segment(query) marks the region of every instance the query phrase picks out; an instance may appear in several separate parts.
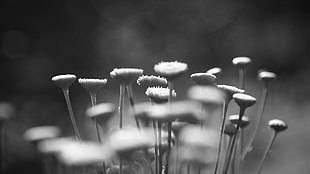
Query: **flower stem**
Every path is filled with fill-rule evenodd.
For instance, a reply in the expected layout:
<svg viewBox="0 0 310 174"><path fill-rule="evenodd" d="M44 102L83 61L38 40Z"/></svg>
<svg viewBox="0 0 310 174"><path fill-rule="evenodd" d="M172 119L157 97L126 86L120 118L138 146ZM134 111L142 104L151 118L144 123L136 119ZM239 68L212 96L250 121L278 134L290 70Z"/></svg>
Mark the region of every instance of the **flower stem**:
<svg viewBox="0 0 310 174"><path fill-rule="evenodd" d="M262 120L263 115L266 102L268 90L267 91L267 86L264 86L261 93L261 97L260 101L262 101L259 103L257 115L258 121L257 120L256 125L253 134L249 137L251 137L249 141L244 149L244 151L242 153L242 159L244 159L246 157L247 153L251 151L252 149L252 145L256 136Z"/></svg>
<svg viewBox="0 0 310 174"><path fill-rule="evenodd" d="M225 159L224 162L224 166L223 166L224 168L227 164L229 150L232 144L232 140L234 135L233 136L229 136L228 144L226 152L224 159Z"/></svg>
<svg viewBox="0 0 310 174"><path fill-rule="evenodd" d="M239 71L239 86L241 89L245 89L245 82L246 70L244 68L240 68Z"/></svg>
<svg viewBox="0 0 310 174"><path fill-rule="evenodd" d="M224 101L223 113L221 122L220 133L219 144L217 153L217 157L215 166L214 171L213 173L216 174L218 169L220 156L222 147L222 143L224 131L225 122L228 108L229 102L230 101Z"/></svg>
<svg viewBox="0 0 310 174"><path fill-rule="evenodd" d="M133 92L132 88L132 84L128 84L130 85L126 85L127 92L130 104L132 108L135 120L136 124L138 128L139 129L140 129L140 125L138 120L135 116L136 115L135 104Z"/></svg>
<svg viewBox="0 0 310 174"><path fill-rule="evenodd" d="M227 174L229 167L233 152L236 142L236 140L237 136L236 136L240 128L240 124L238 124L237 123L236 131L235 129L234 135L235 135L232 140L231 147L230 147L227 161L227 165L225 166L224 167L224 174ZM239 118L238 123L239 123L242 121L242 118L244 114L245 110L245 108L241 107L240 106Z"/></svg>
<svg viewBox="0 0 310 174"><path fill-rule="evenodd" d="M273 136L269 144L266 149L262 160L259 166L259 170L258 170L257 174L260 174L262 170L264 163L268 155L270 154L272 146L277 135L277 132L274 132Z"/></svg>
<svg viewBox="0 0 310 174"><path fill-rule="evenodd" d="M63 91L66 102L69 113L69 114L71 121L75 136L76 136L77 140L81 140L80 132L79 132L75 119L73 112L72 106L70 101L69 94L69 90L70 89L67 88L63 89Z"/></svg>
<svg viewBox="0 0 310 174"><path fill-rule="evenodd" d="M5 153L4 147L5 149L5 132L4 121L0 121L0 173L4 173L4 163L5 159L4 158L5 156L4 151Z"/></svg>
<svg viewBox="0 0 310 174"><path fill-rule="evenodd" d="M123 114L124 98L125 90L125 86L126 85L122 84L120 86L120 92L119 105L119 109L118 107L120 117L119 124L119 125L120 130L123 126Z"/></svg>
<svg viewBox="0 0 310 174"><path fill-rule="evenodd" d="M158 149L159 153L159 173L161 174L162 168L162 162L163 164L162 159L162 145L161 132L162 134L161 130L162 131L161 127L162 127L161 121L158 121L158 135L159 145Z"/></svg>
<svg viewBox="0 0 310 174"><path fill-rule="evenodd" d="M156 122L157 121L153 120L153 125L154 133L155 137L154 135L155 139L155 174L159 174L158 170L159 172L158 163L158 144L157 137L158 139L157 135Z"/></svg>
<svg viewBox="0 0 310 174"><path fill-rule="evenodd" d="M172 122L168 122L168 147L167 152L166 159L165 174L168 174L169 170L169 162L171 147L171 140L172 126ZM169 95L168 100L168 104L171 110L172 94L174 86L173 81L168 81Z"/></svg>

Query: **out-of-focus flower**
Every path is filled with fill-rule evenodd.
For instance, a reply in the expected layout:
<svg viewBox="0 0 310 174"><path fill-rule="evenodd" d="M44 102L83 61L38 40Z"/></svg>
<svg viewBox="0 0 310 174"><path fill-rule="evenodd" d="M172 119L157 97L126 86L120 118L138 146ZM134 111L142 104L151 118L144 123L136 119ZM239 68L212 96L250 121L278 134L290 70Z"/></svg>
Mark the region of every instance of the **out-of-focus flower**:
<svg viewBox="0 0 310 174"><path fill-rule="evenodd" d="M23 136L26 141L36 144L40 141L52 138L56 138L56 137L60 136L61 132L61 131L58 127L54 126L37 126L39 127L34 127L30 128L25 131L24 136Z"/></svg>
<svg viewBox="0 0 310 174"><path fill-rule="evenodd" d="M168 80L172 80L179 76L188 70L188 65L185 63L180 62L176 61L171 61L173 62L161 62L155 65L154 67L154 71L160 75L167 78Z"/></svg>
<svg viewBox="0 0 310 174"><path fill-rule="evenodd" d="M147 89L145 93L150 99L156 103L163 103L168 102L169 94L170 91L169 88L155 87L151 87L147 88ZM172 92L172 97L176 97L176 94L174 90Z"/></svg>
<svg viewBox="0 0 310 174"><path fill-rule="evenodd" d="M8 119L12 117L15 113L15 112L14 108L12 104L8 102L0 102L0 122Z"/></svg>
<svg viewBox="0 0 310 174"><path fill-rule="evenodd" d="M244 128L250 124L250 121L248 117L246 116L242 116L240 123L239 120L239 115L237 114L235 115L230 115L228 118L230 122L236 125L240 124L238 125L240 125L240 128Z"/></svg>

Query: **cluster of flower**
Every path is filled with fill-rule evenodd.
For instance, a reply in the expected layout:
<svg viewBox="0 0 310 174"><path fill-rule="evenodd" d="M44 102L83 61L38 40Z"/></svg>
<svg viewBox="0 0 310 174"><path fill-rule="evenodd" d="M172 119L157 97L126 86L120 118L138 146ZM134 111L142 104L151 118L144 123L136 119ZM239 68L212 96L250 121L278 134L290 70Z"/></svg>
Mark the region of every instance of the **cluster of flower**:
<svg viewBox="0 0 310 174"><path fill-rule="evenodd" d="M251 151L254 138L260 125L264 111L268 87L271 81L277 77L275 73L264 71L258 71L258 78L263 84L262 94L259 105L257 120L254 124L255 130L246 143L244 139L244 130L250 123L249 117L245 115L247 108L251 107L257 102L254 97L246 93L245 86L246 67L252 60L247 57L238 57L233 59L233 63L239 70L239 87L217 84L217 77L222 72L221 68L212 68L205 72L195 73L190 76L191 80L197 84L188 89L188 101L172 101L177 94L175 90L174 82L189 69L187 64L176 61L172 62L160 62L154 66L154 71L160 76L143 75L143 70L136 68L117 68L110 72L110 77L120 82L119 106L112 103L106 103L96 104L96 94L103 89L107 83L107 79L78 79L79 84L89 93L92 105L86 112L86 116L93 120L97 138L97 142L91 142L82 140L73 112L69 96L69 87L76 81L76 76L70 74L53 76L52 81L63 90L74 132L74 137L60 137L61 130L54 126L45 126L30 128L25 133L25 139L33 143L42 155L42 159L47 173L82 173L135 174L142 173L146 174L193 173L210 172L217 174L240 173L245 156ZM275 119L269 121L269 127L274 131L274 135L267 149L256 173L260 173L264 162L269 153L275 138L278 133L287 129L286 123L281 120ZM129 100L130 107L135 119L136 127L132 128L124 128L123 122L124 108L126 92ZM132 86L135 82L145 89L149 102L135 104ZM109 131L108 121L115 115L119 115L119 129L113 132ZM228 107L230 102L235 102L239 108L239 114L227 116ZM219 127L215 128L209 125L214 123L214 117L219 119L215 121Z"/></svg>

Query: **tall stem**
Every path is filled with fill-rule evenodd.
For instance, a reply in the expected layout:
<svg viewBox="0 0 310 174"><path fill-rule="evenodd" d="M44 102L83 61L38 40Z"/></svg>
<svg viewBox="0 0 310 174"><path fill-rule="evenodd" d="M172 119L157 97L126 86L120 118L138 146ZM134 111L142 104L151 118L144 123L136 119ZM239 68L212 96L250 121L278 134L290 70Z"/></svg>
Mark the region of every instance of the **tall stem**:
<svg viewBox="0 0 310 174"><path fill-rule="evenodd" d="M214 171L213 173L216 174L218 169L220 156L222 148L222 143L224 131L225 122L227 114L228 107L229 103L229 100L225 101L224 102L223 113L221 122L220 131L219 146L218 145L217 157L215 166Z"/></svg>
<svg viewBox="0 0 310 174"><path fill-rule="evenodd" d="M169 170L169 162L171 147L171 140L172 126L172 122L168 122L168 147L167 152L166 159L165 174L168 174ZM173 81L168 81L169 95L168 100L168 104L171 110L172 94L174 86L173 85Z"/></svg>
<svg viewBox="0 0 310 174"><path fill-rule="evenodd" d="M266 102L268 90L266 85L264 85L263 89L262 89L260 102L258 108L257 116L258 120L255 127L253 134L249 137L251 137L249 141L244 149L242 156L242 159L244 159L248 152L250 152L252 148L252 144L253 144L255 138L261 123L263 115Z"/></svg>
<svg viewBox="0 0 310 174"><path fill-rule="evenodd" d="M132 89L132 84L128 84L130 85L126 85L127 92L130 104L132 108L134 117L135 119L136 124L138 128L139 129L140 129L140 125L138 119L134 116L136 115L135 104L134 97Z"/></svg>
<svg viewBox="0 0 310 174"><path fill-rule="evenodd" d="M246 70L244 68L240 68L239 71L239 86L241 89L245 89L245 82Z"/></svg>
<svg viewBox="0 0 310 174"><path fill-rule="evenodd" d="M234 133L235 137L234 135L231 146L229 150L228 158L227 160L227 164L228 165L224 166L224 174L227 174L229 167L232 156L233 151L236 143L237 133L238 132L240 128L240 124L238 124L237 125L236 129ZM239 118L238 123L240 123L242 120L243 114L244 116L245 108L240 107Z"/></svg>
<svg viewBox="0 0 310 174"><path fill-rule="evenodd" d="M123 114L124 98L125 90L125 86L126 85L122 84L120 86L120 92L119 105L119 109L118 107L120 117L119 124L119 125L120 130L123 126Z"/></svg>
<svg viewBox="0 0 310 174"><path fill-rule="evenodd" d="M66 102L69 113L69 114L71 121L74 132L77 139L77 140L81 140L80 132L79 132L75 119L73 112L72 106L70 101L69 94L69 90L70 89L67 88L63 89L63 91Z"/></svg>
<svg viewBox="0 0 310 174"><path fill-rule="evenodd" d="M274 132L273 136L268 146L267 147L262 160L259 166L259 170L258 170L257 174L260 174L262 170L264 163L268 155L270 154L272 146L277 135L277 132Z"/></svg>
<svg viewBox="0 0 310 174"><path fill-rule="evenodd" d="M159 174L158 161L158 157L159 159L158 154L158 144L157 137L158 139L157 135L156 122L157 121L153 120L154 138L155 136L155 174Z"/></svg>
<svg viewBox="0 0 310 174"><path fill-rule="evenodd" d="M161 174L162 172L161 173L162 169L162 162L163 164L162 159L162 140L161 136L162 138L161 134L162 132L160 131L162 131L161 127L162 127L161 121L158 121L158 134L159 148L158 146L159 154L159 173Z"/></svg>
<svg viewBox="0 0 310 174"><path fill-rule="evenodd" d="M4 168L5 156L4 152L5 152L4 148L5 150L5 132L4 121L2 121L4 120L0 121L0 172L3 173L4 173Z"/></svg>
<svg viewBox="0 0 310 174"><path fill-rule="evenodd" d="M232 136L229 136L229 137L227 149L225 154L223 167L225 167L227 164L228 157L230 146L231 148L233 136L236 136L234 135Z"/></svg>

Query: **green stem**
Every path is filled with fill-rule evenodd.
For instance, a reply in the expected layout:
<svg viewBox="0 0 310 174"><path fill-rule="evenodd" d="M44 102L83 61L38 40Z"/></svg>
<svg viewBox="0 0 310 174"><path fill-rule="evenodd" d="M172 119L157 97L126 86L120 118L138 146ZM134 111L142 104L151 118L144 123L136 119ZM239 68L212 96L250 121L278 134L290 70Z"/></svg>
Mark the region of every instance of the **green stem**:
<svg viewBox="0 0 310 174"><path fill-rule="evenodd" d="M119 126L120 130L123 126L123 112L124 100L125 86L126 85L122 84L120 86L120 92L119 105L119 109L118 107L120 117L119 124Z"/></svg>
<svg viewBox="0 0 310 174"><path fill-rule="evenodd" d="M134 117L135 119L136 124L138 128L139 129L140 129L140 125L138 119L134 116L136 115L135 104L133 92L132 88L132 84L128 84L130 85L126 85L127 92L130 104L132 108Z"/></svg>
<svg viewBox="0 0 310 174"><path fill-rule="evenodd" d="M234 135L236 135L233 138L231 147L230 147L227 161L227 165L225 166L224 167L224 174L227 174L229 167L232 156L233 150L235 146L236 143L237 133L238 132L240 128L240 124L238 124L237 125ZM241 107L240 106L239 118L238 123L239 123L242 121L242 118L244 114L245 110L245 108Z"/></svg>
<svg viewBox="0 0 310 174"><path fill-rule="evenodd" d="M263 168L264 163L268 155L270 154L272 146L277 135L277 132L274 132L274 134L268 146L267 147L262 160L259 166L259 170L258 170L257 174L260 174Z"/></svg>
<svg viewBox="0 0 310 174"><path fill-rule="evenodd" d="M66 102L69 113L69 114L71 121L75 136L76 136L77 140L81 140L80 132L79 132L75 119L73 112L72 106L71 103L69 96L69 90L70 89L67 88L63 89L63 91Z"/></svg>
<svg viewBox="0 0 310 174"><path fill-rule="evenodd" d="M223 113L221 122L220 131L220 136L218 149L217 153L217 157L215 166L214 171L213 173L216 174L218 169L220 157L221 152L222 148L222 143L224 131L225 122L227 114L228 107L229 103L229 101L224 101Z"/></svg>
<svg viewBox="0 0 310 174"><path fill-rule="evenodd" d="M253 134L249 137L251 137L244 150L242 153L242 159L244 159L247 154L247 153L251 151L254 140L256 136L262 120L263 115L266 102L268 90L267 91L267 86L265 85L262 90L261 95L260 103L259 103L257 115L258 120L255 127Z"/></svg>

